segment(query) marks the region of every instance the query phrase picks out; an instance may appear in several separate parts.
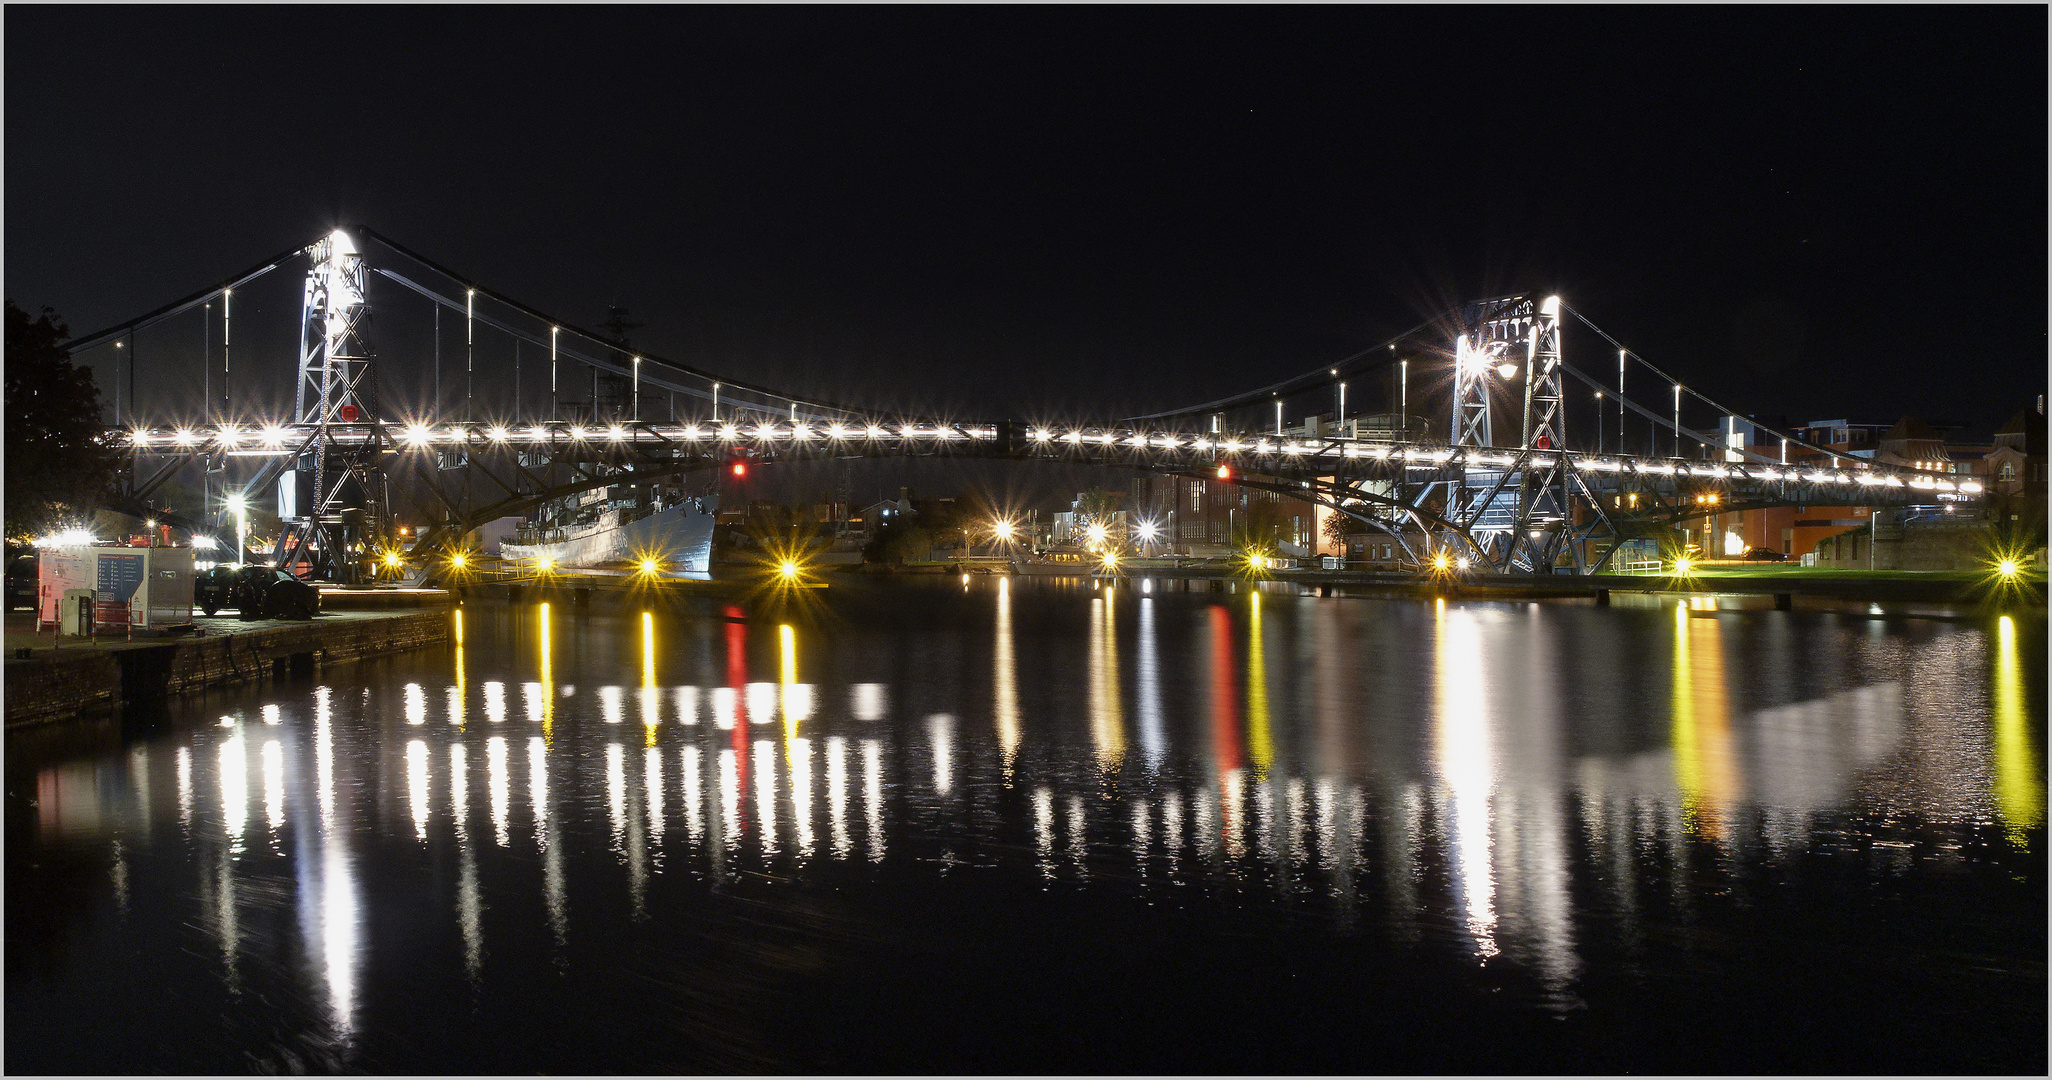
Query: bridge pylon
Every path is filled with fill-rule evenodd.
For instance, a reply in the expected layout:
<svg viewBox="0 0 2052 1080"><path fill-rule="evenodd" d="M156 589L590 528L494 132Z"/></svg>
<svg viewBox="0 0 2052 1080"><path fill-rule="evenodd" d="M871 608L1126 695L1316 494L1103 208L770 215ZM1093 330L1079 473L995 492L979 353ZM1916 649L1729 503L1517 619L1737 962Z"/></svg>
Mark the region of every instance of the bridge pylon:
<svg viewBox="0 0 2052 1080"><path fill-rule="evenodd" d="M279 516L283 525L273 553L278 567L291 568L305 562L312 576L352 584L367 576L369 560L386 539L390 517L382 460L388 442L379 407L364 259L348 236L338 229L306 249L311 262L305 283L295 411L299 430L307 435L278 478Z"/></svg>

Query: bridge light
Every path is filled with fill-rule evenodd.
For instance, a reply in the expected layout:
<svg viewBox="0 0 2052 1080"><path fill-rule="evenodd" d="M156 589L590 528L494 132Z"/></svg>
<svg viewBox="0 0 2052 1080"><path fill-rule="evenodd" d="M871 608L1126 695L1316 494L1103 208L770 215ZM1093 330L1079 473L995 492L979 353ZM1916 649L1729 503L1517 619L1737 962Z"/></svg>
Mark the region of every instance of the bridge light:
<svg viewBox="0 0 2052 1080"><path fill-rule="evenodd" d="M426 426L418 423L410 423L405 427L402 439L408 444L416 447L421 446L429 441L430 435Z"/></svg>
<svg viewBox="0 0 2052 1080"><path fill-rule="evenodd" d="M867 438L876 439L883 437L887 434L886 430L881 426L872 423L865 426L865 434Z"/></svg>
<svg viewBox="0 0 2052 1080"><path fill-rule="evenodd" d="M682 437L689 441L697 441L703 438L704 433L700 427L695 423L683 427L682 432Z"/></svg>
<svg viewBox="0 0 2052 1080"><path fill-rule="evenodd" d="M461 569L465 568L468 564L468 556L464 553L459 551L451 554L449 558L449 562L452 568Z"/></svg>
<svg viewBox="0 0 2052 1080"><path fill-rule="evenodd" d="M1999 561L1997 568L1999 574L2005 578L2014 578L2019 570L2019 563L2014 558L2006 558Z"/></svg>
<svg viewBox="0 0 2052 1080"><path fill-rule="evenodd" d="M1500 378L1507 380L1513 377L1517 371L1517 367L1514 363L1506 362L1498 363L1496 370Z"/></svg>
<svg viewBox="0 0 2052 1080"><path fill-rule="evenodd" d="M400 554L395 551L388 551L384 557L385 564L388 568L395 569L400 567L402 560Z"/></svg>
<svg viewBox="0 0 2052 1080"><path fill-rule="evenodd" d="M508 430L502 426L494 426L488 429L488 438L494 442L505 442L509 436Z"/></svg>
<svg viewBox="0 0 2052 1080"><path fill-rule="evenodd" d="M619 441L625 436L625 429L617 423L612 425L608 429L608 438L612 441Z"/></svg>
<svg viewBox="0 0 2052 1080"><path fill-rule="evenodd" d="M722 440L726 440L730 441L738 437L739 430L736 425L730 423L721 425L719 429L719 436Z"/></svg>
<svg viewBox="0 0 2052 1080"><path fill-rule="evenodd" d="M1102 558L1102 562L1105 569L1110 570L1116 570L1118 562L1118 557L1116 551L1106 551Z"/></svg>
<svg viewBox="0 0 2052 1080"><path fill-rule="evenodd" d="M1159 533L1160 529L1159 525L1152 521L1142 521L1137 527L1137 532L1143 541L1153 541Z"/></svg>
<svg viewBox="0 0 2052 1080"><path fill-rule="evenodd" d="M1464 571L1468 569L1470 564L1469 559L1465 556L1460 556L1455 561L1457 569Z"/></svg>
<svg viewBox="0 0 2052 1080"><path fill-rule="evenodd" d="M834 439L844 439L848 434L848 430L845 424L837 421L830 423L827 429L828 437Z"/></svg>
<svg viewBox="0 0 2052 1080"><path fill-rule="evenodd" d="M148 445L150 438L150 434L146 430L140 429L136 429L129 433L129 440L133 446L143 446Z"/></svg>
<svg viewBox="0 0 2052 1080"><path fill-rule="evenodd" d="M174 432L173 440L180 447L191 447L197 443L197 438L194 432L188 428L179 428Z"/></svg>
<svg viewBox="0 0 2052 1080"><path fill-rule="evenodd" d="M801 569L795 561L787 559L780 562L778 566L778 577L782 580L788 582L797 581Z"/></svg>
<svg viewBox="0 0 2052 1080"><path fill-rule="evenodd" d="M1084 438L1080 431L1071 431L1063 438L1068 442L1072 444L1080 444Z"/></svg>
<svg viewBox="0 0 2052 1080"><path fill-rule="evenodd" d="M1443 572L1449 568L1450 564L1450 558L1445 552L1441 552L1434 555L1433 563L1435 570Z"/></svg>
<svg viewBox="0 0 2052 1080"><path fill-rule="evenodd" d="M1694 560L1686 556L1676 557L1674 563L1675 573L1678 575L1686 575L1692 572L1694 565Z"/></svg>
<svg viewBox="0 0 2052 1080"><path fill-rule="evenodd" d="M639 566L640 570L643 574L652 575L659 571L659 563L654 558L645 558L640 561Z"/></svg>
<svg viewBox="0 0 2052 1080"><path fill-rule="evenodd" d="M285 429L280 425L274 423L263 425L260 437L265 446L276 448L282 446L285 436Z"/></svg>
<svg viewBox="0 0 2052 1080"><path fill-rule="evenodd" d="M1230 481L1232 477L1232 471L1228 465L1220 464L1216 470L1216 477L1221 481Z"/></svg>
<svg viewBox="0 0 2052 1080"><path fill-rule="evenodd" d="M1009 541L1013 538L1015 531L1015 524L1008 520L998 520L993 523L992 529L994 534L1001 540Z"/></svg>
<svg viewBox="0 0 2052 1080"><path fill-rule="evenodd" d="M575 441L581 441L586 438L586 430L581 426L572 426L569 430L569 437Z"/></svg>
<svg viewBox="0 0 2052 1080"><path fill-rule="evenodd" d="M1030 437L1036 442L1044 442L1048 441L1052 438L1052 434L1048 429L1042 428L1036 428L1031 431Z"/></svg>

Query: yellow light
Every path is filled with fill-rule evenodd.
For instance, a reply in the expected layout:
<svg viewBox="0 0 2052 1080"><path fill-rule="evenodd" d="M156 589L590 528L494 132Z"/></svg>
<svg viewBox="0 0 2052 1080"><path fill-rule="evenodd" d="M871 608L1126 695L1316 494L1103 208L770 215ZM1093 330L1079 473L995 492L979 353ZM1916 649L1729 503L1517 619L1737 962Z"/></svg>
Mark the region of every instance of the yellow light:
<svg viewBox="0 0 2052 1080"><path fill-rule="evenodd" d="M799 577L799 567L795 561L785 560L779 564L778 575L782 580L793 581Z"/></svg>
<svg viewBox="0 0 2052 1080"><path fill-rule="evenodd" d="M1015 528L1012 522L1000 520L994 523L993 530L998 537L1009 540L1013 537Z"/></svg>
<svg viewBox="0 0 2052 1080"><path fill-rule="evenodd" d="M639 564L641 572L648 574L653 574L657 572L659 565L655 559L642 559Z"/></svg>
<svg viewBox="0 0 2052 1080"><path fill-rule="evenodd" d="M1674 565L1676 574L1687 574L1691 573L1693 566L1693 560L1685 556L1676 558Z"/></svg>
<svg viewBox="0 0 2052 1080"><path fill-rule="evenodd" d="M385 562L388 567L397 568L401 563L401 556L396 552L387 552L385 556Z"/></svg>
<svg viewBox="0 0 2052 1080"><path fill-rule="evenodd" d="M2019 567L2015 559L2003 559L1998 564L1997 570L2003 577L2008 578L2014 577L2018 573Z"/></svg>
<svg viewBox="0 0 2052 1080"><path fill-rule="evenodd" d="M1448 569L1450 562L1449 556L1446 553L1442 552L1435 555L1433 562L1435 569L1442 571Z"/></svg>
<svg viewBox="0 0 2052 1080"><path fill-rule="evenodd" d="M451 566L459 569L465 567L468 561L465 554L461 552L457 552L450 556L450 562Z"/></svg>
<svg viewBox="0 0 2052 1080"><path fill-rule="evenodd" d="M1103 565L1108 569L1117 567L1117 556L1115 552L1106 552L1103 557Z"/></svg>
<svg viewBox="0 0 2052 1080"><path fill-rule="evenodd" d="M535 561L536 570L545 572L553 568L553 559L547 556L538 556Z"/></svg>

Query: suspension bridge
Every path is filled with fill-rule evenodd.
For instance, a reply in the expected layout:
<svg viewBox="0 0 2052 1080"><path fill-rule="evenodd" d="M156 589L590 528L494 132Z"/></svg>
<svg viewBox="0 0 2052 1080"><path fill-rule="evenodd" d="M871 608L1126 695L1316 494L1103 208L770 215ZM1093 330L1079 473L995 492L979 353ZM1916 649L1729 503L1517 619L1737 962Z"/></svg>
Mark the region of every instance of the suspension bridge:
<svg viewBox="0 0 2052 1080"><path fill-rule="evenodd" d="M214 535L228 518L221 505L190 521L151 501L164 484L197 462L213 473L246 458L243 498L276 498L282 527L272 560L326 581L363 582L393 556L423 570L452 555L477 526L614 484L680 483L728 467L808 460L932 456L1062 462L1227 482L1317 502L1393 539L1407 562L1423 567L1445 552L1496 573L1601 573L1625 542L1703 515L1785 505L1906 506L1975 497L1980 486L1941 474L1874 463L1751 421L1625 347L1556 297L1520 295L1469 302L1350 357L1228 398L1144 416L1069 422L890 415L809 398L628 348L618 335L562 321L367 229L338 230L160 308L71 342L73 355L128 343L129 407L108 433L132 452L136 468L107 508ZM298 355L260 360L297 369L291 414L264 418L232 394L232 301L254 281L284 267L304 267ZM205 406L199 418L152 417L134 401L135 332L194 316L206 321ZM384 407L372 330L375 307L430 304L435 322L436 406L417 415ZM504 374L477 372L479 334L509 339L548 358L547 402L497 392ZM463 401L445 405L439 364L442 316L463 320ZM1561 343L1570 323L1601 344L1588 363L1570 363ZM395 540L395 495L428 524L409 546ZM589 401L566 401L564 386L590 387ZM221 332L218 371L211 339L217 313Z"/></svg>

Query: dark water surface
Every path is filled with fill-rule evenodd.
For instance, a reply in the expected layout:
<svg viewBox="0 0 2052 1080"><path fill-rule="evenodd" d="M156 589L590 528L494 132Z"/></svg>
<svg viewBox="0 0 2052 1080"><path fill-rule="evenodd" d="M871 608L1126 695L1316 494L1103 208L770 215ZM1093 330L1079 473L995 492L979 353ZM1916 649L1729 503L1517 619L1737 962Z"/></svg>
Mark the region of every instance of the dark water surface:
<svg viewBox="0 0 2052 1080"><path fill-rule="evenodd" d="M471 606L459 645L182 704L166 716L7 739L6 1068L11 1071L1551 1071L2044 1071L2046 1048L2045 618L1877 619L1826 613L1340 599L984 579L839 587L815 610L732 619L720 611Z"/></svg>

